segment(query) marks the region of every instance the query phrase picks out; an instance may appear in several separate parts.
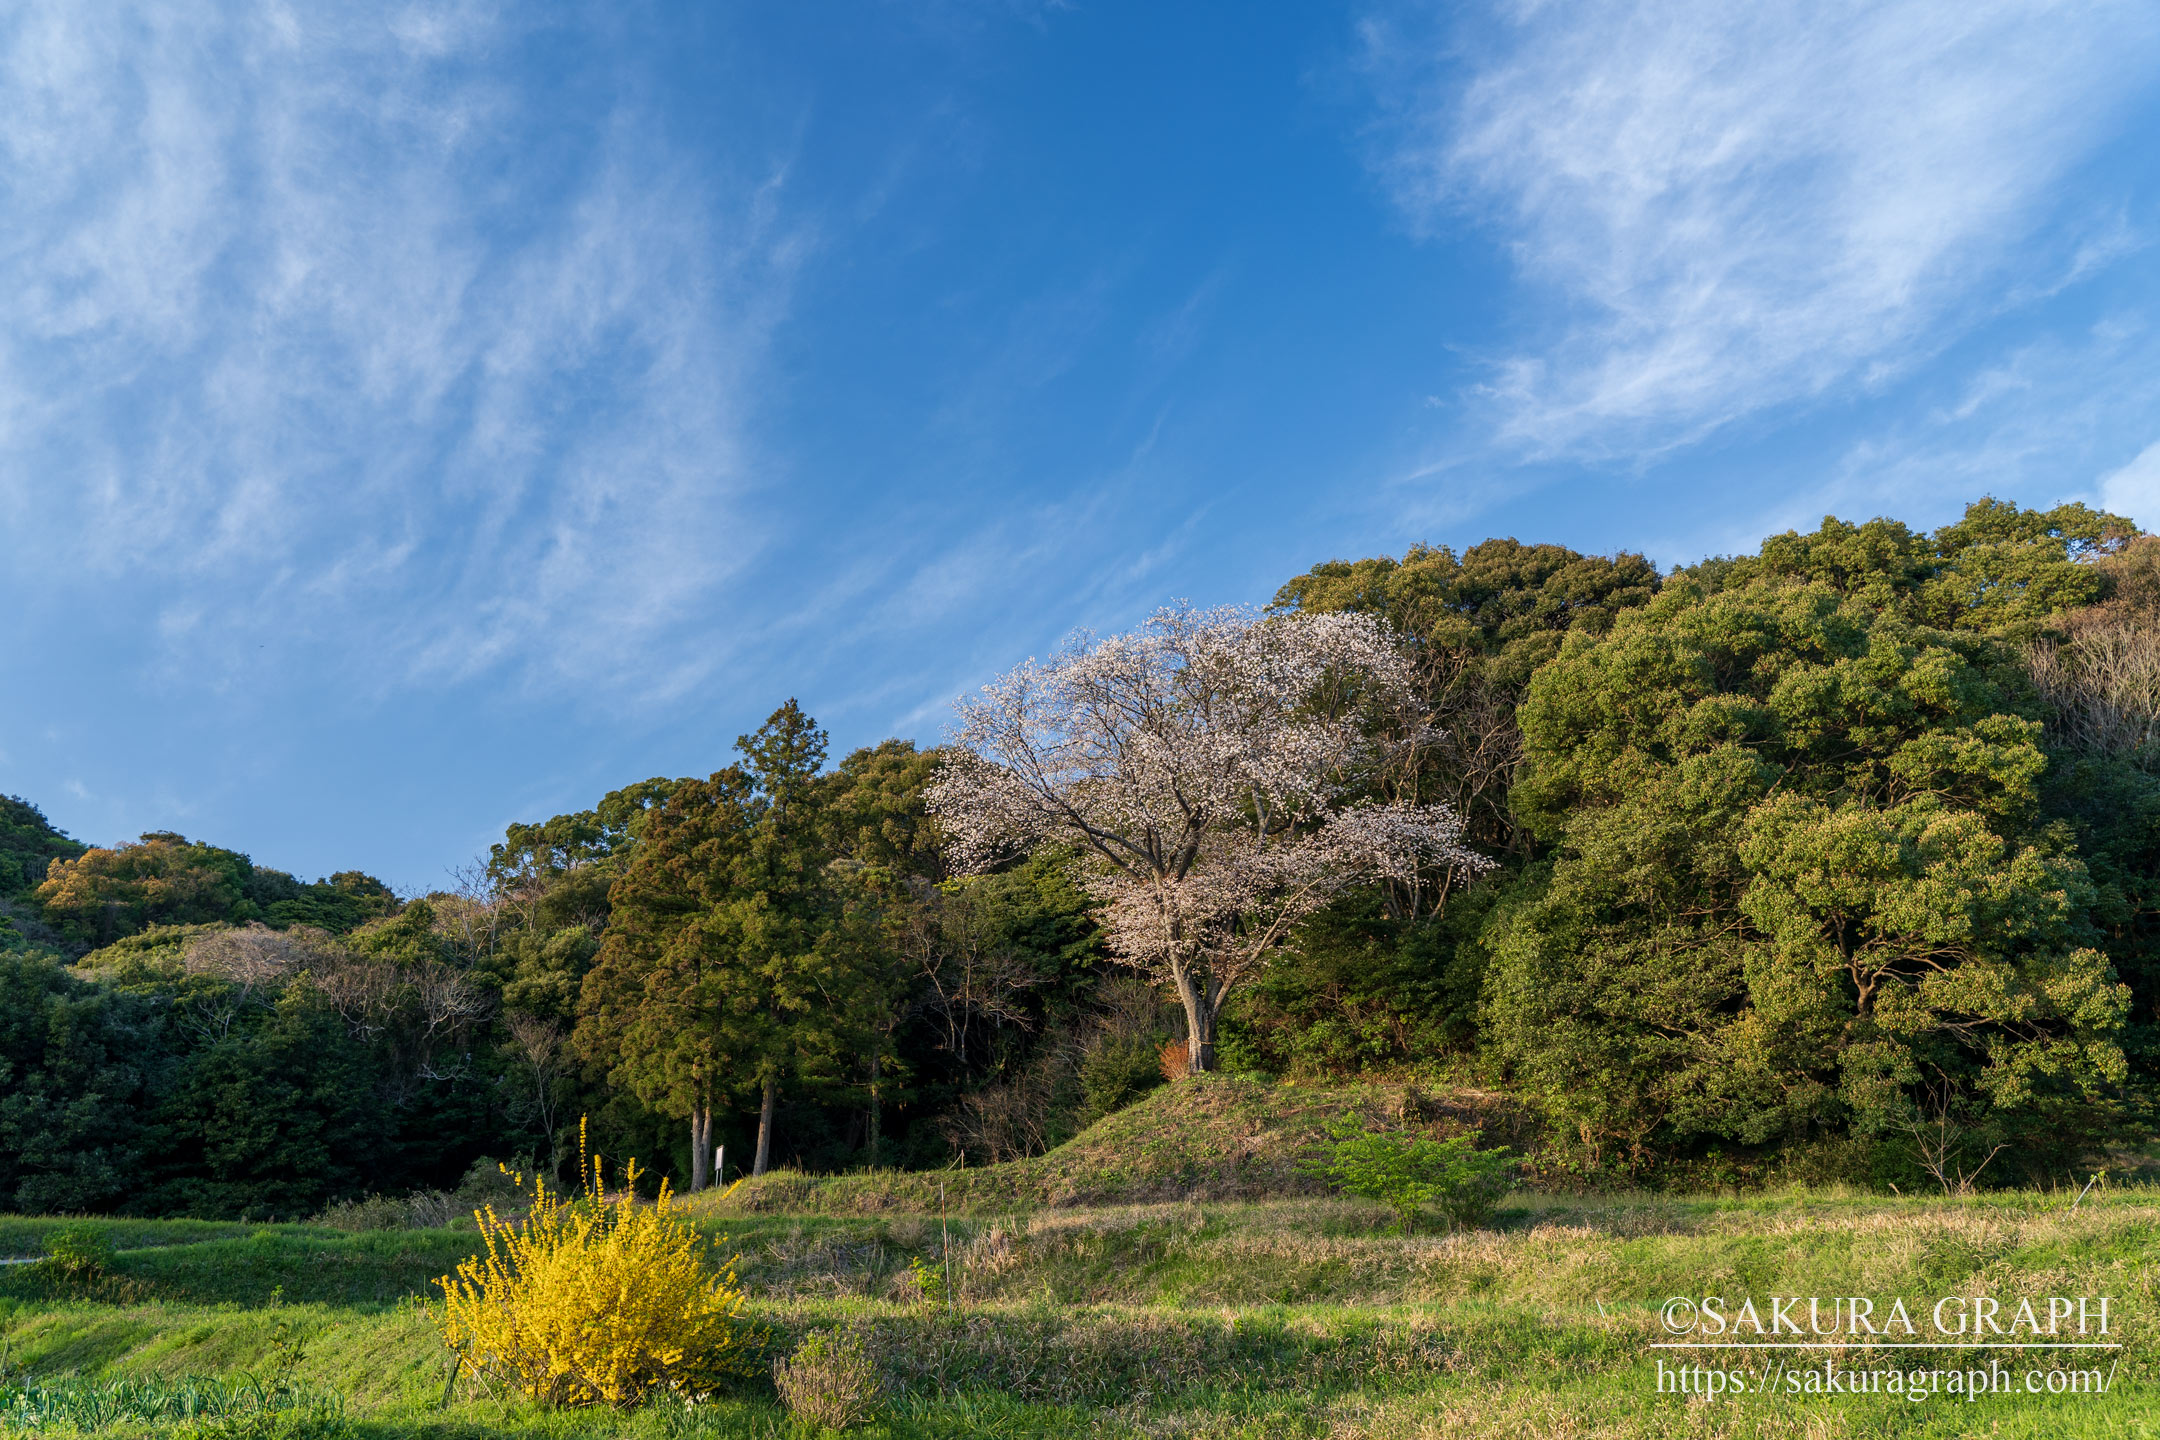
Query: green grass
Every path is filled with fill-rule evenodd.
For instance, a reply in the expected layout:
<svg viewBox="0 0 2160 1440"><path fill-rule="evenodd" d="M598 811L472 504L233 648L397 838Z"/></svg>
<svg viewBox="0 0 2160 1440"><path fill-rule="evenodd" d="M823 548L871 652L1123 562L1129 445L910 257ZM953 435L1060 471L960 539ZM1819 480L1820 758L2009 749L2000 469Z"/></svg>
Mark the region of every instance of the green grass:
<svg viewBox="0 0 2160 1440"><path fill-rule="evenodd" d="M945 1217L897 1207L923 1180L880 1178L820 1186L825 1210L785 1213L730 1202L704 1207L698 1222L727 1244L775 1355L815 1328L846 1325L862 1335L892 1388L869 1437L1019 1436L1222 1437L1446 1436L1725 1437L2143 1436L2160 1434L2160 1189L2115 1187L2089 1195L2010 1192L1949 1201L1802 1190L1744 1196L1512 1196L1489 1232L1395 1235L1378 1207L1315 1195L1049 1206L1016 1185L975 1189ZM470 1231L341 1232L317 1227L75 1221L109 1227L119 1251L114 1274L85 1292L56 1294L25 1267L0 1272L0 1340L10 1381L44 1396L134 1395L105 1417L55 1404L41 1433L70 1434L70 1417L104 1419L98 1435L421 1437L801 1437L763 1384L694 1407L667 1400L634 1415L537 1413L467 1375L441 1410L447 1359L418 1300L475 1241ZM1992 1397L1980 1403L1783 1394L1700 1402L1657 1393L1659 1307L1668 1295L2108 1295L2125 1347L2105 1397ZM1126 1196L1174 1188L1151 1164L1221 1183L1221 1147L1244 1143L1248 1172L1317 1111L1370 1100L1345 1091L1270 1120L1261 1094L1224 1085L1209 1097L1212 1129L1115 1166L1108 1150L1126 1131L1090 1132L1085 1152L1014 1167L1010 1175L1069 1176L1092 1154L1101 1187ZM211 1393L209 1383L286 1383L292 1395L341 1397L336 1408L238 1406L230 1416L180 1417L156 1397ZM0 1219L0 1234L22 1255L53 1222ZM915 1265L947 1262L953 1289L922 1292Z"/></svg>
<svg viewBox="0 0 2160 1440"><path fill-rule="evenodd" d="M384 1231L355 1234L297 1225L234 1227L215 1238L193 1238L198 1232L192 1222L177 1222L167 1237L148 1227L156 1222L113 1222L117 1251L114 1278L103 1297L118 1300L151 1295L164 1302L258 1306L278 1302L322 1302L361 1308L395 1306L412 1294L429 1293L430 1282L473 1251L476 1235L460 1231ZM29 1266L0 1270L0 1297L39 1298L45 1291ZM75 1220L70 1225L103 1229L105 1222Z"/></svg>
<svg viewBox="0 0 2160 1440"><path fill-rule="evenodd" d="M1142 1205L958 1217L716 1216L777 1352L814 1327L846 1324L863 1332L897 1391L871 1435L1321 1436L1326 1435L2142 1435L2157 1425L2152 1308L2160 1259L2160 1193L2116 1190L2071 1209L2069 1195L2013 1193L1953 1202L1797 1192L1740 1199L1646 1196L1587 1200L1517 1197L1493 1231L1462 1236L1388 1234L1377 1208L1332 1199ZM413 1297L472 1242L466 1232L350 1234L279 1225L184 1241L185 1226L119 1256L119 1296L34 1298L29 1277L9 1276L5 1344L17 1379L186 1383L284 1375L305 1391L345 1397L334 1428L347 1435L787 1435L785 1416L758 1388L697 1408L665 1403L637 1416L535 1414L466 1379L449 1411L438 1411L446 1360ZM2112 1294L2129 1346L2108 1397L1913 1404L1881 1398L1690 1403L1655 1393L1656 1305L1673 1293L1996 1293ZM910 1259L943 1259L950 1229L954 1301L909 1290ZM271 1416L284 1429L331 1424L321 1417ZM141 1422L161 1435L185 1423Z"/></svg>
<svg viewBox="0 0 2160 1440"><path fill-rule="evenodd" d="M1233 1076L1206 1076L1159 1089L1047 1154L990 1166L924 1172L878 1171L824 1177L783 1170L737 1184L702 1203L714 1214L797 1213L928 1213L943 1207L955 1213L990 1213L1020 1207L1096 1205L1196 1198L1220 1202L1319 1192L1320 1183L1302 1173L1298 1164L1331 1121L1350 1113L1378 1119L1401 1106L1400 1088L1281 1085ZM1475 1124L1492 1119L1472 1100L1444 1106L1450 1118Z"/></svg>
<svg viewBox="0 0 2160 1440"><path fill-rule="evenodd" d="M116 1248L171 1245L202 1240L233 1238L265 1228L230 1221L94 1219L0 1215L0 1258L22 1258L40 1255L46 1237L59 1229L92 1226L107 1236ZM284 1227L297 1231L303 1227Z"/></svg>
<svg viewBox="0 0 2160 1440"><path fill-rule="evenodd" d="M344 1402L335 1392L252 1378L233 1380L191 1376L175 1380L149 1378L29 1380L19 1384L0 1383L0 1426L25 1430L70 1429L93 1432L129 1424L194 1426L280 1420L311 1429L336 1428L343 1419Z"/></svg>

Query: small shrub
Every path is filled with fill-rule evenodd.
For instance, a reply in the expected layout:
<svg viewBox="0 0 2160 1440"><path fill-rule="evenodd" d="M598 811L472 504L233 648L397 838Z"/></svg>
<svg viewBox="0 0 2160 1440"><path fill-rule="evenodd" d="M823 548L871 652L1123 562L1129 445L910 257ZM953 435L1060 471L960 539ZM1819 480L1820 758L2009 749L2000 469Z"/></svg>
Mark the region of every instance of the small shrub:
<svg viewBox="0 0 2160 1440"><path fill-rule="evenodd" d="M470 1217L484 1203L463 1200L458 1196L438 1190L416 1192L406 1198L404 1205L406 1223L410 1228L423 1229L463 1228L470 1225Z"/></svg>
<svg viewBox="0 0 2160 1440"><path fill-rule="evenodd" d="M316 1216L312 1223L347 1232L370 1232L414 1228L410 1202L377 1195L370 1195L364 1198L334 1202Z"/></svg>
<svg viewBox="0 0 2160 1440"><path fill-rule="evenodd" d="M518 1161L507 1163L483 1156L470 1166L449 1199L457 1204L459 1218L490 1205L500 1212L521 1206L532 1197L534 1182L528 1180L523 1171L530 1169L541 1175L548 1174L547 1169Z"/></svg>
<svg viewBox="0 0 2160 1440"><path fill-rule="evenodd" d="M859 1335L820 1330L807 1337L790 1357L775 1364L774 1379L777 1392L791 1414L797 1419L836 1430L847 1429L870 1418L882 1389L881 1378Z"/></svg>
<svg viewBox="0 0 2160 1440"><path fill-rule="evenodd" d="M1508 1149L1476 1150L1475 1133L1438 1140L1403 1134L1363 1132L1348 1124L1330 1128L1331 1147L1327 1156L1306 1167L1345 1192L1382 1202L1397 1213L1398 1230L1408 1232L1429 1205L1452 1226L1471 1227L1486 1221L1511 1182L1513 1165Z"/></svg>
<svg viewBox="0 0 2160 1440"><path fill-rule="evenodd" d="M1079 1068L1083 1103L1080 1119L1084 1124L1124 1108L1164 1083L1159 1053L1162 1044L1158 1035L1152 1032L1135 1035L1110 1035L1097 1039L1083 1053Z"/></svg>
<svg viewBox="0 0 2160 1440"><path fill-rule="evenodd" d="M665 1182L655 1203L636 1199L634 1161L618 1194L605 1194L598 1160L592 1161L584 1195L568 1199L537 1183L529 1212L519 1221L502 1221L491 1207L476 1213L485 1251L438 1281L446 1295L440 1321L446 1342L469 1362L544 1405L636 1405L657 1389L700 1397L728 1376L748 1371L749 1336L739 1321L744 1301L731 1264L712 1266L706 1241L681 1214Z"/></svg>
<svg viewBox="0 0 2160 1440"><path fill-rule="evenodd" d="M349 1232L362 1232L425 1229L471 1228L473 1214L493 1199L487 1195L469 1195L463 1186L457 1194L436 1190L417 1191L400 1199L371 1194L364 1198L334 1202L317 1215L312 1223ZM499 1210L515 1207L498 1206Z"/></svg>
<svg viewBox="0 0 2160 1440"><path fill-rule="evenodd" d="M109 1238L100 1230L91 1227L69 1226L50 1232L44 1243L45 1254L36 1267L44 1278L74 1286L93 1285L110 1275L115 1253Z"/></svg>
<svg viewBox="0 0 2160 1440"><path fill-rule="evenodd" d="M1166 1082L1175 1082L1188 1078L1191 1073L1191 1054L1188 1042L1180 1037L1162 1041L1156 1052L1161 1075Z"/></svg>
<svg viewBox="0 0 2160 1440"><path fill-rule="evenodd" d="M935 1304L946 1298L944 1266L931 1264L921 1255L910 1257L908 1268L894 1276L891 1288L895 1298L905 1303Z"/></svg>

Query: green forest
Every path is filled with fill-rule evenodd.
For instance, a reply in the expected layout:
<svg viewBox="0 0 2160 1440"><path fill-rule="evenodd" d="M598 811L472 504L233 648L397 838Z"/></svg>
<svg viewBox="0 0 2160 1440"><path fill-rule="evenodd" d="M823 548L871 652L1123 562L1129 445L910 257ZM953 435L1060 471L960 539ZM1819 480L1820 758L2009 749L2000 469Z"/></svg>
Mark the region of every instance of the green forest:
<svg viewBox="0 0 2160 1440"><path fill-rule="evenodd" d="M1450 818L1471 856L1439 884L1387 867L1241 910L1239 959L1193 982L1134 964L1087 840L1015 827L1002 845L951 833L938 786L993 761L896 739L838 756L795 700L714 755L711 775L628 782L580 811L515 825L449 889L409 897L356 870L307 883L218 845L165 832L94 846L57 831L29 798L0 804L0 1210L298 1220L359 1197L453 1188L480 1163L575 1166L579 1134L692 1190L757 1169L928 1169L1037 1155L1194 1068L1301 1079L1412 1078L1504 1099L1529 1181L1549 1187L1755 1185L1794 1180L1879 1188L2058 1183L2079 1167L2141 1165L2160 1067L2160 539L2082 504L2041 511L1983 499L1941 530L1836 521L1680 569L1510 539L1317 565L1283 584L1260 626L1299 616L1368 616L1410 678L1410 709L1351 687L1295 700L1389 743L1346 749L1334 790Z"/></svg>

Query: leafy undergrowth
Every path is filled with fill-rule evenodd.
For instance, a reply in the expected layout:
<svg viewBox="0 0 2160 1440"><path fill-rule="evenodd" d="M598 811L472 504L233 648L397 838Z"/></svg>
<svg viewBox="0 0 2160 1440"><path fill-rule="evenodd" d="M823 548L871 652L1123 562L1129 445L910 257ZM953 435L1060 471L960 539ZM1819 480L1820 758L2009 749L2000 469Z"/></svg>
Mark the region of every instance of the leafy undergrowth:
<svg viewBox="0 0 2160 1440"><path fill-rule="evenodd" d="M1507 1119L1493 1097L1469 1094L1434 1101L1399 1087L1280 1084L1238 1076L1207 1075L1162 1087L1134 1105L1106 1117L1048 1154L983 1167L928 1171L874 1171L824 1177L780 1170L691 1202L708 1214L936 1212L942 1203L954 1213L1182 1200L1217 1202L1316 1194L1326 1187L1298 1168L1334 1121L1352 1116L1370 1124L1410 1124L1449 1134Z"/></svg>
<svg viewBox="0 0 2160 1440"><path fill-rule="evenodd" d="M0 1379L0 1427L44 1431L59 1429L94 1431L134 1423L241 1432L282 1429L320 1431L341 1429L344 1411L343 1399L334 1392L277 1381L188 1376L175 1379L147 1378L30 1380L14 1385Z"/></svg>

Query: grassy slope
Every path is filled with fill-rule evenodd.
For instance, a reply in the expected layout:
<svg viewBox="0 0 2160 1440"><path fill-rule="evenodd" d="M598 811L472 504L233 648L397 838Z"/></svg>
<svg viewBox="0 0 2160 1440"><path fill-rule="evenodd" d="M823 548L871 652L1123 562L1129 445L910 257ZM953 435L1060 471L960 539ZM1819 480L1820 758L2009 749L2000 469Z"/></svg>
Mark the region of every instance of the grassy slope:
<svg viewBox="0 0 2160 1440"><path fill-rule="evenodd" d="M907 1261L942 1254L946 1227L923 1217L738 1217L727 1230L760 1317L779 1338L840 1321L864 1327L904 1392L895 1434L965 1433L993 1423L1008 1433L1813 1435L2141 1434L2160 1417L2153 1380L2155 1263L2160 1263L2160 1195L2141 1191L2106 1196L2070 1213L2066 1197L2000 1196L1964 1203L1796 1196L1733 1201L1650 1198L1517 1205L1495 1232L1463 1237L1387 1235L1366 1207L1330 1200L1073 1209L951 1221L957 1296L951 1313L908 1293ZM39 1373L226 1374L269 1369L282 1332L301 1341L300 1375L348 1393L364 1430L530 1432L535 1423L474 1393L444 1417L433 1412L444 1367L423 1315L383 1293L470 1241L447 1232L339 1236L278 1231L134 1252L121 1260L133 1296L22 1304L8 1319L14 1363ZM2103 1400L1908 1404L1885 1399L1687 1404L1655 1395L1649 1344L1663 1296L1691 1292L1943 1294L1979 1287L1997 1293L2110 1293L2127 1312L2129 1353L2117 1391ZM695 1413L560 1419L541 1429L765 1434L777 1421L770 1402L748 1397ZM268 1306L265 1281L318 1299Z"/></svg>
<svg viewBox="0 0 2160 1440"><path fill-rule="evenodd" d="M809 1197L843 1214L710 1213L703 1222L725 1241L779 1350L806 1329L844 1322L864 1329L899 1391L880 1430L891 1435L1319 1436L1324 1435L2131 1436L2160 1429L2154 1300L2160 1266L2160 1191L2116 1190L2071 1209L2069 1196L2007 1194L1957 1202L1797 1193L1739 1199L1518 1197L1493 1232L1458 1237L1389 1235L1369 1206L1325 1198L1050 1206L1050 1199L1250 1186L1333 1107L1386 1103L1369 1092L1308 1093L1268 1114L1265 1094L1227 1084L1152 1101L1188 1105L1202 1134L1144 1149L1145 1128L1098 1127L1065 1156L957 1174L997 1179L962 1196L950 1221L897 1208L917 1180L829 1181ZM23 1271L0 1271L0 1299L13 1366L39 1374L163 1375L264 1373L297 1340L297 1376L340 1389L363 1435L779 1435L788 1432L769 1396L753 1392L691 1411L662 1406L637 1416L534 1417L466 1383L450 1412L437 1412L445 1361L412 1297L473 1243L469 1232L338 1233L307 1227L113 1223L123 1273L96 1296L42 1300ZM1908 1403L1884 1397L1686 1402L1654 1392L1658 1306L1667 1295L1724 1294L2111 1294L2125 1318L2126 1359L2107 1398ZM955 1304L919 1294L909 1262L945 1259L949 1233ZM0 1221L0 1249L23 1253L47 1221Z"/></svg>
<svg viewBox="0 0 2160 1440"><path fill-rule="evenodd" d="M1298 1173L1297 1163L1332 1120L1347 1115L1400 1121L1407 1093L1401 1087L1276 1085L1230 1076L1205 1076L1158 1089L1133 1106L1107 1117L1049 1154L990 1166L929 1172L878 1172L822 1177L782 1171L732 1186L724 1198L707 1202L711 1214L935 1212L942 1188L954 1213L993 1213L1009 1209L1193 1199L1204 1201L1247 1200L1317 1192L1318 1184ZM1449 1131L1480 1124L1497 1129L1476 1096L1423 1103L1412 1096L1412 1121Z"/></svg>

